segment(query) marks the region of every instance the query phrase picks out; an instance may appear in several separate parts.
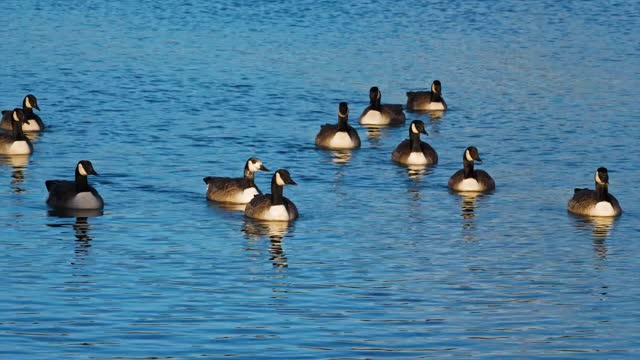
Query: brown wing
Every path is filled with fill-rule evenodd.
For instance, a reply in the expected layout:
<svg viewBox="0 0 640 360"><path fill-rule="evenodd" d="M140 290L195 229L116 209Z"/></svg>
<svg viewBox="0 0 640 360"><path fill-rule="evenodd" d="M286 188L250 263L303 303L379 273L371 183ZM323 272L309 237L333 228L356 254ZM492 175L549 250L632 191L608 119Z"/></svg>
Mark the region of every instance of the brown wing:
<svg viewBox="0 0 640 360"><path fill-rule="evenodd" d="M481 184L484 188L484 190L494 190L495 188L495 182L493 179L486 171L482 170L476 170L475 173L475 177L479 184Z"/></svg>
<svg viewBox="0 0 640 360"><path fill-rule="evenodd" d="M448 187L453 190L455 187L455 185L463 181L464 179L464 171L465 170L461 169L457 171L449 178L448 183Z"/></svg>
<svg viewBox="0 0 640 360"><path fill-rule="evenodd" d="M411 152L410 145L410 143L408 139L406 139L400 143L394 150L392 154L392 160L396 161L397 162L404 162Z"/></svg>
<svg viewBox="0 0 640 360"><path fill-rule="evenodd" d="M271 198L269 194L265 195L257 195L249 202L245 208L245 215L249 217L256 218L260 219L262 214L269 210L271 203Z"/></svg>
<svg viewBox="0 0 640 360"><path fill-rule="evenodd" d="M207 197L209 200L220 201L232 201L244 191L249 185L244 178L214 177L207 177L202 180L208 184L207 193ZM256 187L259 193L261 191Z"/></svg>
<svg viewBox="0 0 640 360"><path fill-rule="evenodd" d="M322 125L320 130L316 136L315 140L315 144L319 146L328 146L333 136L337 131L337 125L333 124L324 124L326 125Z"/></svg>
<svg viewBox="0 0 640 360"><path fill-rule="evenodd" d="M421 149L427 159L430 160L432 164L436 164L438 161L438 156L435 150L430 145L426 143L421 141Z"/></svg>

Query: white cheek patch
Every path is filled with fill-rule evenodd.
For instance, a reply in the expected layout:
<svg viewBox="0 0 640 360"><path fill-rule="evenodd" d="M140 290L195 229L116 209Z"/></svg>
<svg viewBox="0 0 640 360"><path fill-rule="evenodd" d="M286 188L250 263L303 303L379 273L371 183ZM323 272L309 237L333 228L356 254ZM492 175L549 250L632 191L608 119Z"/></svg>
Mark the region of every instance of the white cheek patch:
<svg viewBox="0 0 640 360"><path fill-rule="evenodd" d="M435 84L432 84L431 89L431 90L434 94L436 91L436 89Z"/></svg>
<svg viewBox="0 0 640 360"><path fill-rule="evenodd" d="M13 117L14 121L18 122L19 121L20 121L18 117L17 112L14 111L13 113Z"/></svg>
<svg viewBox="0 0 640 360"><path fill-rule="evenodd" d="M276 173L276 184L280 186L284 186L285 184L285 183L279 173Z"/></svg>
<svg viewBox="0 0 640 360"><path fill-rule="evenodd" d="M342 113L339 109L338 111L338 115L341 117L346 117L348 114L348 110L344 113Z"/></svg>
<svg viewBox="0 0 640 360"><path fill-rule="evenodd" d="M412 123L411 126L411 132L414 133L418 133L417 129L415 125L415 124Z"/></svg>
<svg viewBox="0 0 640 360"><path fill-rule="evenodd" d="M466 150L465 153L465 157L467 161L474 161L474 159L472 158L470 153L469 150Z"/></svg>
<svg viewBox="0 0 640 360"><path fill-rule="evenodd" d="M79 174L83 176L87 176L88 174L85 170L82 164L78 164L78 170Z"/></svg>
<svg viewBox="0 0 640 360"><path fill-rule="evenodd" d="M259 170L262 164L260 161L255 161L257 162L249 162L249 169L251 172L255 172Z"/></svg>
<svg viewBox="0 0 640 360"><path fill-rule="evenodd" d="M33 108L33 107L30 102L29 97L26 97L25 100L25 104L27 108Z"/></svg>

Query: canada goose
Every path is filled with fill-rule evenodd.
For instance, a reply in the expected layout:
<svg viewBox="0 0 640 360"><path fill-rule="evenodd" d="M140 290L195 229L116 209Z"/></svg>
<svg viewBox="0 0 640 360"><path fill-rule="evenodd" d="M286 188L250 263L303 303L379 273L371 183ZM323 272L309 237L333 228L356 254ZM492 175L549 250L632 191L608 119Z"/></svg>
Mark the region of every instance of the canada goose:
<svg viewBox="0 0 640 360"><path fill-rule="evenodd" d="M91 162L87 160L82 160L77 163L75 174L75 181L63 180L47 180L45 184L49 193L46 203L53 208L76 209L102 209L104 205L103 200L97 190L88 184L87 175L98 175L95 171Z"/></svg>
<svg viewBox="0 0 640 360"><path fill-rule="evenodd" d="M463 158L463 168L454 173L450 178L448 182L448 186L450 190L465 192L465 191L474 192L480 192L494 190L495 188L495 183L491 176L486 171L480 170L474 170L474 161L482 162L479 156L478 150L475 146L470 146L464 151Z"/></svg>
<svg viewBox="0 0 640 360"><path fill-rule="evenodd" d="M254 179L254 174L258 171L269 171L263 164L260 159L252 157L247 160L244 169L244 176L241 178L219 177L206 177L202 180L208 185L207 192L207 199L224 203L245 204L249 202L254 196L262 193L255 184Z"/></svg>
<svg viewBox="0 0 640 360"><path fill-rule="evenodd" d="M342 102L339 104L338 115L338 120L337 124L328 124L322 125L320 130L315 139L315 144L320 147L331 149L349 149L358 148L361 146L361 142L358 133L353 127L348 124L348 117L349 111L347 102Z"/></svg>
<svg viewBox="0 0 640 360"><path fill-rule="evenodd" d="M413 120L410 126L409 133L409 138L402 141L394 150L392 154L392 160L407 165L423 165L436 164L438 161L438 156L435 150L428 144L420 140L420 133L427 135L427 133L423 122L419 120Z"/></svg>
<svg viewBox="0 0 640 360"><path fill-rule="evenodd" d="M375 87L371 87L369 95L370 99L370 105L366 108L364 110L360 117L360 124L367 125L395 125L402 124L407 120L402 108L402 105L394 104L381 104L381 93L378 88L374 86Z"/></svg>
<svg viewBox="0 0 640 360"><path fill-rule="evenodd" d="M271 184L271 194L261 195L256 195L247 205L245 209L245 215L249 217L261 220L280 221L288 221L295 220L298 216L298 210L293 202L283 196L283 186L288 185L297 185L292 179L288 171L283 169L279 169L274 173Z"/></svg>
<svg viewBox="0 0 640 360"><path fill-rule="evenodd" d="M13 128L11 133L0 133L0 154L15 155L24 155L31 154L33 150L33 146L31 142L24 134L22 128L19 124L23 124L25 120L23 109L17 108L12 111L10 116L12 121L16 124Z"/></svg>
<svg viewBox="0 0 640 360"><path fill-rule="evenodd" d="M606 168L600 166L595 173L595 190L574 188L574 194L568 203L568 211L575 214L590 216L603 216L608 217L619 216L622 211L617 199L612 195L608 193L608 172Z"/></svg>
<svg viewBox="0 0 640 360"><path fill-rule="evenodd" d="M431 86L431 91L425 91L407 92L407 102L406 106L408 111L420 111L443 110L447 110L447 105L442 96L440 80L434 80Z"/></svg>
<svg viewBox="0 0 640 360"><path fill-rule="evenodd" d="M33 108L40 110L35 96L28 93L23 100L22 110L24 111L25 117L25 123L22 124L22 130L27 132L32 131L41 131L45 127L43 122L39 116L33 112ZM12 130L13 126L11 115L12 111L8 110L2 110L2 119L0 122L0 128L8 131Z"/></svg>

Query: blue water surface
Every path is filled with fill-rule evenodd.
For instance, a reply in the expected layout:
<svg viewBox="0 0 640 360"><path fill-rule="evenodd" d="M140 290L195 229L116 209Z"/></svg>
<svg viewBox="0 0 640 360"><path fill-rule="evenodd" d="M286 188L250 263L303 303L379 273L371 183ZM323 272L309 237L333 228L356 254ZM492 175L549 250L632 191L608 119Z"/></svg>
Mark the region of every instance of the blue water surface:
<svg viewBox="0 0 640 360"><path fill-rule="evenodd" d="M8 359L115 358L331 358L628 359L640 357L640 241L638 180L640 57L640 9L636 2L584 1L377 1L354 3L333 1L75 1L5 0L0 5L3 15L0 108L16 108L27 93L36 94L47 129L35 137L33 155L0 159L0 270L4 275L0 304L0 357ZM240 176L247 157L258 156L269 169L287 168L299 186L285 188L285 195L296 203L302 216L293 224L260 223L205 200L204 176ZM444 115L408 113L408 120L425 120L429 134L425 139L440 153L438 166L416 172L390 162L391 150L408 135L408 126L370 130L356 123L372 85L379 86L385 103L405 103L405 91L428 88L433 79L440 79L450 109ZM103 216L65 217L47 211L45 179L73 178L75 163L88 158L101 176L89 179L106 200ZM565 209L574 187L592 187L594 171L602 165L609 169L611 190L625 211L616 221L573 218ZM478 146L485 168L497 181L496 193L474 197L448 193L447 178L460 167L465 147ZM339 101L349 101L352 122L364 142L361 149L343 154L316 149L312 142L321 124L335 121ZM255 181L268 193L270 174L259 173Z"/></svg>

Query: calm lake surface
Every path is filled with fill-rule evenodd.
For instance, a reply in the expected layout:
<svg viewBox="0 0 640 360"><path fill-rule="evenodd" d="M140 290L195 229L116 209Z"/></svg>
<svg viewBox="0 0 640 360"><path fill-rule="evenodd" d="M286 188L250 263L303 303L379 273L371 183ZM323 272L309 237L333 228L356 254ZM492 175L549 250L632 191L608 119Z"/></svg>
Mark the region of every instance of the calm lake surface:
<svg viewBox="0 0 640 360"><path fill-rule="evenodd" d="M29 157L0 159L0 267L4 276L0 305L0 357L5 359L118 358L438 358L533 359L637 358L640 354L640 199L638 192L640 53L640 9L636 2L477 1L373 2L355 4L333 1L137 1L133 2L5 0L0 7L3 11L0 108L18 107L27 92L37 95L47 129L34 140L35 152ZM269 169L287 168L299 186L285 188L285 195L296 203L302 217L291 225L259 223L205 200L204 176L240 176L247 157L258 156ZM390 161L391 150L408 135L408 126L371 130L356 123L374 84L381 89L383 103L404 103L406 90L426 89L434 78L441 80L450 110L440 117L408 113L408 120L421 119L427 124L427 141L439 152L440 164L425 171L410 171ZM65 217L47 212L45 179L70 178L79 159L90 159L100 176L89 178L107 202L102 216L85 218ZM609 168L611 190L625 211L617 220L591 221L570 216L565 209L574 187L593 187L594 172L599 165ZM460 167L464 148L475 145L498 186L495 193L473 198L447 192L447 178ZM338 102L349 101L352 122L364 142L361 149L343 155L316 149L312 143L321 123L335 122ZM271 174L258 173L257 184L268 193Z"/></svg>

